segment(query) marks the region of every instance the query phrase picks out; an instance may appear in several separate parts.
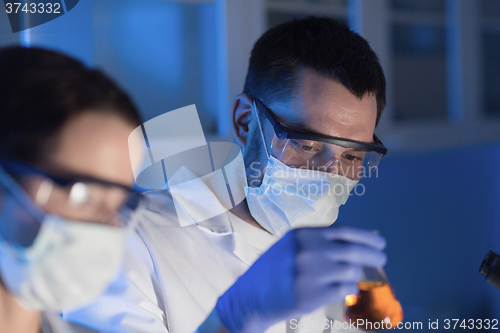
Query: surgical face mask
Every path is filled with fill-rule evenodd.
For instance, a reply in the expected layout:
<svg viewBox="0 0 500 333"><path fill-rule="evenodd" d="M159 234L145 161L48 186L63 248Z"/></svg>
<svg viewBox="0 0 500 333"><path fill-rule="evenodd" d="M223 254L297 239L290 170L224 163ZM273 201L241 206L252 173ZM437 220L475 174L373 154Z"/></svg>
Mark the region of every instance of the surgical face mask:
<svg viewBox="0 0 500 333"><path fill-rule="evenodd" d="M255 219L263 228L276 235L281 236L291 229L302 227L324 227L333 224L338 217L339 207L346 202L352 189L356 186L357 182L346 177L321 171L302 168L291 168L269 154L264 138L258 114L257 119L259 123L259 128L268 156L268 160L262 182L259 187L246 187L246 197L250 212Z"/></svg>
<svg viewBox="0 0 500 333"><path fill-rule="evenodd" d="M40 223L38 232L30 246L24 246L9 238L8 226L0 234L0 274L4 284L22 306L32 310L40 310L59 311L76 307L91 301L102 293L112 281L120 268L124 254L128 230L132 227L117 227L101 224L65 220L55 215L43 214L31 201L28 196L16 182L4 171L0 169L0 224L19 223L34 227L36 223ZM13 216L23 217L23 221L12 220ZM22 211L21 215L11 212ZM10 207L4 207L7 202ZM32 220L27 221L29 215Z"/></svg>

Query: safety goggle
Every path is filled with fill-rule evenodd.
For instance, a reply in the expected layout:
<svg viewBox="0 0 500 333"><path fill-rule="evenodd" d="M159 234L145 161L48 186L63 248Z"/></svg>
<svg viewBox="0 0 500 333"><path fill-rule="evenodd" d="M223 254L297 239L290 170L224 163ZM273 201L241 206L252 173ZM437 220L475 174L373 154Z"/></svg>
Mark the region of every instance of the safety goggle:
<svg viewBox="0 0 500 333"><path fill-rule="evenodd" d="M262 112L271 124L274 130L274 135L271 141L270 152L274 157L278 159L283 163L294 168L302 168L332 173L340 174L353 180L357 180L370 177L377 169L383 155L387 154L387 149L378 138L375 134L373 138L373 143L369 143L303 132L288 127L282 124L276 119L271 110L258 99L254 99L257 110Z"/></svg>
<svg viewBox="0 0 500 333"><path fill-rule="evenodd" d="M74 175L67 173L61 176L52 174L28 164L22 162L4 158L0 158L0 166L11 176L21 182L29 180L36 184L35 194L33 201L42 209L49 209L54 213L66 219L93 222L119 226L131 212L135 211L144 197L143 194L128 187L128 186L90 177Z"/></svg>

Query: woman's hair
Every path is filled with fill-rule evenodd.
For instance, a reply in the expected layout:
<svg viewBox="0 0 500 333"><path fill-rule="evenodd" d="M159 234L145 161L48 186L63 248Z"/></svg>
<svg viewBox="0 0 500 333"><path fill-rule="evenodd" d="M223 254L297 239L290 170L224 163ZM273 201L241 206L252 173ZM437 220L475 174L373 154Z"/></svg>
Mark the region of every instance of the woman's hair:
<svg viewBox="0 0 500 333"><path fill-rule="evenodd" d="M55 147L54 141L65 124L73 117L89 111L115 115L135 126L141 125L141 118L131 99L109 78L99 70L87 68L83 63L61 53L37 48L10 47L0 49L0 156L36 164L44 161Z"/></svg>

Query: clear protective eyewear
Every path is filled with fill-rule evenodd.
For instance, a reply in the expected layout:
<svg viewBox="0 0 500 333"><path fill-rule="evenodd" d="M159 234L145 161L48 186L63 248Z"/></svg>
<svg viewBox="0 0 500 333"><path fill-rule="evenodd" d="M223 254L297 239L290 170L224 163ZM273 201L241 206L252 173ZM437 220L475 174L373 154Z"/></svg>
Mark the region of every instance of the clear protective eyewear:
<svg viewBox="0 0 500 333"><path fill-rule="evenodd" d="M357 180L370 177L377 169L382 156L387 153L387 149L378 138L374 134L373 143L369 143L303 132L295 130L283 125L276 119L271 110L258 99L254 99L257 110L264 114L273 127L275 133L272 139L269 153L286 165L295 168L301 168L339 174L353 180Z"/></svg>
<svg viewBox="0 0 500 333"><path fill-rule="evenodd" d="M67 173L61 176L56 176L45 171L25 163L8 159L0 158L0 165L8 174L16 179L21 184L34 184L35 188L31 192L36 193L33 200L39 208L57 215L65 219L99 223L118 226L122 225L134 210L135 211L144 197L141 193L132 189L127 186L90 177L74 175Z"/></svg>

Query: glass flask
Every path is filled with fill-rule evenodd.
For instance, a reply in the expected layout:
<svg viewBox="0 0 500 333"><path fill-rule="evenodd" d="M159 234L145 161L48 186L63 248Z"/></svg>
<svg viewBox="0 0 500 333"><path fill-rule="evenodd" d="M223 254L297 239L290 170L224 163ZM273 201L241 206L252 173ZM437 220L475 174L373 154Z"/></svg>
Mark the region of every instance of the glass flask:
<svg viewBox="0 0 500 333"><path fill-rule="evenodd" d="M397 300L383 268L371 268L363 267L364 275L362 280L358 282L359 292L357 295L347 295L345 298L345 321L353 323L356 323L357 328L366 331L385 330L393 328L403 320L403 311L400 302Z"/></svg>

